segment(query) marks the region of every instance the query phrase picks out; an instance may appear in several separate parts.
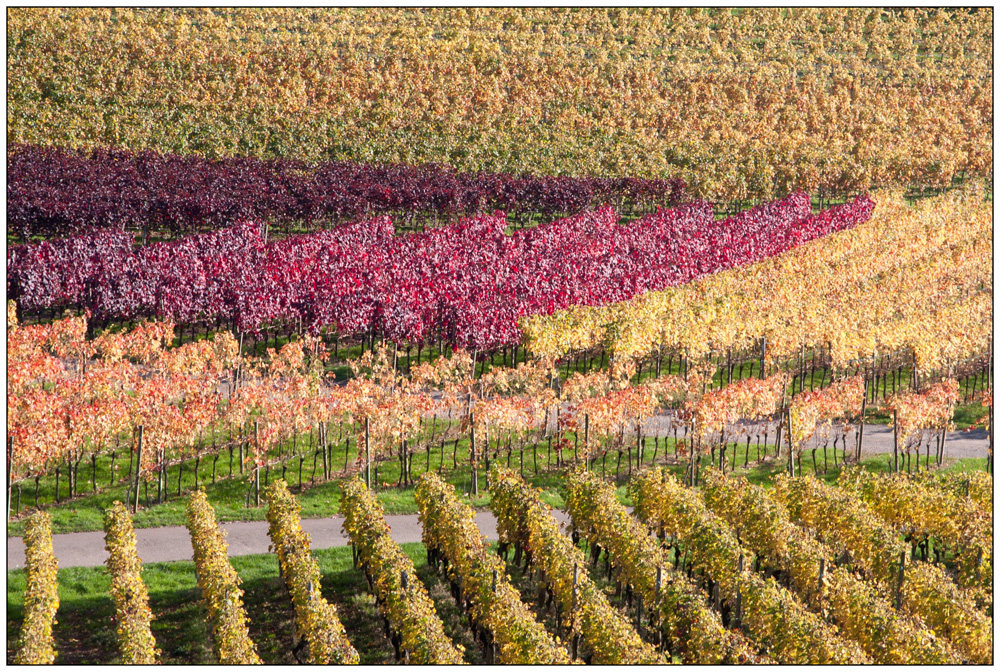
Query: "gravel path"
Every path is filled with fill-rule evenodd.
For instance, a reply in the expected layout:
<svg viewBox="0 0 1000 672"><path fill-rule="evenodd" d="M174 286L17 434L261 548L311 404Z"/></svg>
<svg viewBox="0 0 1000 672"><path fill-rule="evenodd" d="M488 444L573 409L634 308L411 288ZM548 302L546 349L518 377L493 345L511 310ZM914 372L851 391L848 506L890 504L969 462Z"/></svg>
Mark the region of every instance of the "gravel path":
<svg viewBox="0 0 1000 672"><path fill-rule="evenodd" d="M187 528L181 526L136 529L137 545L140 558L144 563L193 560L191 541ZM103 532L79 532L53 535L53 549L60 568L73 567L91 567L104 565L107 558ZM267 521L242 521L222 523L231 556L270 553ZM342 531L342 517L335 516L328 518L302 520L303 529L310 535L313 549L321 549L348 545L348 538ZM421 527L417 514L386 515L393 539L398 543L421 542ZM21 569L24 565L24 547L22 537L9 537L7 549L7 569ZM489 541L498 540L495 517L489 512L476 512L476 525ZM558 510L552 512L562 524L569 520L567 514Z"/></svg>
<svg viewBox="0 0 1000 672"><path fill-rule="evenodd" d="M988 454L989 439L987 431L983 429L965 431L954 431L947 434L945 452L945 458L986 458ZM893 447L893 430L886 425L866 424L864 429L862 451L863 456L892 453ZM668 413L655 416L643 423L643 433L648 436L673 436L672 416ZM768 443L772 445L775 439L777 423L768 423ZM822 439L817 438L806 443L805 450L810 449L815 446L822 447ZM855 446L855 430L849 430L847 436L847 446ZM754 442L758 431L763 435L765 425L762 423L752 428ZM685 431L682 426L678 428L678 438L684 438ZM920 448L923 455L926 446Z"/></svg>
<svg viewBox="0 0 1000 672"><path fill-rule="evenodd" d="M944 454L946 458L986 458L988 454L989 439L987 431L982 429L967 431L954 431L947 434ZM893 448L893 440L892 429L884 425L866 425L864 430L862 454L867 455L883 453L891 453ZM921 455L926 449L925 445L921 450ZM854 440L852 435L848 441Z"/></svg>

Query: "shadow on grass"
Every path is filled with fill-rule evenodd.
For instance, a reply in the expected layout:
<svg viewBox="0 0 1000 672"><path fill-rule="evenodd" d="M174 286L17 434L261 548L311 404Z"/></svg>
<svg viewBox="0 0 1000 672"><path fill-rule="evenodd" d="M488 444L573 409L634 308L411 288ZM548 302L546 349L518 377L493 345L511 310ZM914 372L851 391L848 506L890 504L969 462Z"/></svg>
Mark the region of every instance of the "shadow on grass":
<svg viewBox="0 0 1000 672"><path fill-rule="evenodd" d="M150 606L155 618L151 626L164 664L211 664L215 662L211 632L191 561L146 564L142 575L150 593ZM120 664L114 625L114 608L109 594L110 580L105 567L62 569L58 575L60 602L54 633L58 664ZM277 558L272 554L232 557L231 561L241 578L250 634L263 661L270 664L297 664L294 649L294 612L289 594L279 576ZM322 576L321 582L323 595L334 605L351 641L360 654L362 664L396 664L393 648L385 633L377 608L361 571L353 566L350 547L341 547L314 551ZM402 544L428 589L449 636L466 648L466 660L471 663L483 663L483 657L445 583L427 563L424 546L419 543ZM7 572L7 631L8 663L12 662L24 616L25 571L13 570Z"/></svg>

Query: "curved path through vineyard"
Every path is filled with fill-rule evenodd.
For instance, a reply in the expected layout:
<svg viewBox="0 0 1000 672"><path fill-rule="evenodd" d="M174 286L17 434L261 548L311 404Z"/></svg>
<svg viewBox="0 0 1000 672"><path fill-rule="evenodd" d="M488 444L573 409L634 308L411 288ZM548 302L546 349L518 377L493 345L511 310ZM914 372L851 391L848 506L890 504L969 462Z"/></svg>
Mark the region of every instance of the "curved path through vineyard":
<svg viewBox="0 0 1000 672"><path fill-rule="evenodd" d="M184 526L136 529L138 553L144 563L193 559L189 534ZM53 535L53 547L60 568L103 565L107 558L103 531L69 533ZM238 521L223 523L231 556L268 553L270 544L265 521ZM342 519L339 515L326 518L302 519L302 526L312 539L312 548L319 549L347 545L348 541L341 529ZM946 456L950 458L971 457L986 457L988 448L988 435L983 429L948 433ZM386 515L394 540L400 543L421 542L421 528L417 514ZM863 453L867 455L892 452L892 430L883 425L865 425ZM7 554L7 569L21 569L24 564L24 545L21 537L8 537ZM488 540L497 540L496 520L488 510L476 513L476 524ZM669 428L669 416L656 416L644 426L644 431L667 435ZM554 513L561 523L569 519L564 512L555 509Z"/></svg>

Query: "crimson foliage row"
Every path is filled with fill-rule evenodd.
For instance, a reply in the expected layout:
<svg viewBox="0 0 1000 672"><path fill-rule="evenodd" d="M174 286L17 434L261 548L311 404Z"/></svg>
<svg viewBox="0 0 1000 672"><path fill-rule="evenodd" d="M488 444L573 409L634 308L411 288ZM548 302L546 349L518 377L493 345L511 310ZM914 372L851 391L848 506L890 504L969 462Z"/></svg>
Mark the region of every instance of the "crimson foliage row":
<svg viewBox="0 0 1000 672"><path fill-rule="evenodd" d="M578 305L598 305L625 300L640 293L688 282L703 275L769 257L805 241L867 221L875 204L867 197L812 215L808 196L801 192L715 222L710 204L700 201L656 213L622 226L613 208L606 207L505 236L505 214L480 215L422 233L395 237L388 216L264 244L257 224L243 224L169 243L157 243L133 250L128 234L104 231L85 236L10 248L8 255L8 292L27 311L70 305L89 308L99 321L155 316L185 321L200 319L232 323L237 329L251 331L276 322L294 322L312 330L329 324L348 336L375 331L396 342L424 343L438 337L467 348L489 349L520 343L517 318Z"/></svg>
<svg viewBox="0 0 1000 672"><path fill-rule="evenodd" d="M314 166L286 160L265 161L239 157L211 160L195 155L163 155L151 152L134 153L113 149L98 149L82 152L16 144L8 153L8 231L26 242L35 236L73 235L91 227L162 231L185 234L223 227L241 220L301 223L314 230L329 222L351 221L388 213L415 212L444 218L501 210L511 213L572 214L608 203L648 211L656 204L675 205L686 200L686 188L682 180L666 180L548 177L502 174L459 174L444 166L371 165L333 161Z"/></svg>

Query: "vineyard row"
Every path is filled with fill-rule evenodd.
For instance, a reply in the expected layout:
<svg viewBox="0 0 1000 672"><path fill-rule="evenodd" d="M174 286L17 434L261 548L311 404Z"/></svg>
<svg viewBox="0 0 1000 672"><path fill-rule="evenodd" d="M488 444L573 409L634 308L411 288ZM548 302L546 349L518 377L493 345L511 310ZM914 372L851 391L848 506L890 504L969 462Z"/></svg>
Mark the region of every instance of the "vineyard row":
<svg viewBox="0 0 1000 672"><path fill-rule="evenodd" d="M443 166L414 166L329 162L311 166L296 161L229 158L210 160L198 155L162 155L152 152L135 153L109 148L80 151L17 144L7 151L8 231L26 242L41 237L76 235L97 227L141 232L145 242L154 234L188 235L246 220L314 229L391 214L400 226L413 227L413 219L441 221L501 210L512 220L573 215L608 204L630 214L647 214L658 206L671 207L688 200L683 181L630 178L580 178L481 173L457 173Z"/></svg>
<svg viewBox="0 0 1000 672"><path fill-rule="evenodd" d="M516 346L522 341L518 324L525 316L545 315L577 305L593 306L614 303L778 255L807 242L867 221L875 205L867 196L813 215L806 194L798 193L715 222L710 205L700 202L662 211L622 226L613 208L604 208L506 236L504 215L477 216L427 233L395 237L387 217L353 224L328 231L264 243L257 226L246 224L133 250L130 235L113 230L8 249L8 295L27 313L61 306L87 308L98 323L154 317L182 322L208 320L242 333L280 322L313 332L330 325L346 336L380 333L389 341L422 344L441 342L474 350Z"/></svg>

